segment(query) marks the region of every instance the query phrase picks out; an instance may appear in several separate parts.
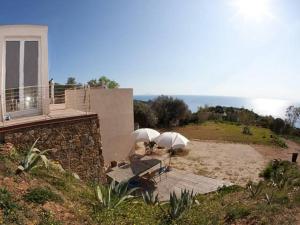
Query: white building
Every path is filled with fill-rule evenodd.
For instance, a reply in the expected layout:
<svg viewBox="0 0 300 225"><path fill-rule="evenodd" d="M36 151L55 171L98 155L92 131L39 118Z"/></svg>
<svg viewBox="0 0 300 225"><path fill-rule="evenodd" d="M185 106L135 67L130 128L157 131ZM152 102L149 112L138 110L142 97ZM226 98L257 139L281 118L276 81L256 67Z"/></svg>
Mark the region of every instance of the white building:
<svg viewBox="0 0 300 225"><path fill-rule="evenodd" d="M47 114L49 111L49 96L48 73L48 26L24 25L5 25L0 27L0 87L1 109L0 114L2 119L8 116L14 118L27 115L36 115Z"/></svg>

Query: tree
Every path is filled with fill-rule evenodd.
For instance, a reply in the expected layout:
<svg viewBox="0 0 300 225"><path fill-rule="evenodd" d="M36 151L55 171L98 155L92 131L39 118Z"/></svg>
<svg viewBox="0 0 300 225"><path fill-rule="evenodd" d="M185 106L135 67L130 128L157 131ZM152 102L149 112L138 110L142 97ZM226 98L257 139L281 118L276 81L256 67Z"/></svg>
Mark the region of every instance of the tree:
<svg viewBox="0 0 300 225"><path fill-rule="evenodd" d="M273 124L271 126L271 130L277 134L283 134L285 132L286 124L284 120L280 118L276 118L273 122Z"/></svg>
<svg viewBox="0 0 300 225"><path fill-rule="evenodd" d="M138 124L140 128L145 128L150 127L148 128L153 128L156 126L157 122L157 118L154 112L148 104L144 102L135 100L134 103L134 122Z"/></svg>
<svg viewBox="0 0 300 225"><path fill-rule="evenodd" d="M184 101L179 99L166 96L160 96L153 100L153 101L151 105L158 119L158 123L160 126L167 127L175 126L184 124L188 122L188 121L191 117L191 113L188 107Z"/></svg>
<svg viewBox="0 0 300 225"><path fill-rule="evenodd" d="M291 127L295 127L295 125L298 119L300 119L300 107L290 106L286 109L286 121Z"/></svg>
<svg viewBox="0 0 300 225"><path fill-rule="evenodd" d="M76 79L75 77L68 77L67 80L66 85L76 85L77 84Z"/></svg>
<svg viewBox="0 0 300 225"><path fill-rule="evenodd" d="M99 85L98 84L97 80L95 79L93 79L89 81L88 80L87 84L92 87Z"/></svg>
<svg viewBox="0 0 300 225"><path fill-rule="evenodd" d="M105 76L101 76L97 81L97 79L93 79L87 82L91 87L104 86L105 86L110 89L117 88L119 87L119 85L116 81L112 80L111 80Z"/></svg>

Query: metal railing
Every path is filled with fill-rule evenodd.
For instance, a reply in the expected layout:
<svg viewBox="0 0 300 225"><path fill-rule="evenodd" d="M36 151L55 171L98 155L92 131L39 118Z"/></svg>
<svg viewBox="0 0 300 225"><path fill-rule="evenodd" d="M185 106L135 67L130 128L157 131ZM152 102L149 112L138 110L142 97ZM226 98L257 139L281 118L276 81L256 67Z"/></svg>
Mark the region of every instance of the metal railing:
<svg viewBox="0 0 300 225"><path fill-rule="evenodd" d="M5 97L5 109L7 113L9 113L19 111L37 109L41 109L42 105L42 88L37 86L29 86L27 87L6 89L4 93L3 93Z"/></svg>
<svg viewBox="0 0 300 225"><path fill-rule="evenodd" d="M0 91L2 101L4 101L0 105L0 113L4 126L4 121L6 121L25 116L38 115L43 115L47 118L52 117L52 112L56 110L68 109L72 109L83 112L87 113L91 111L90 102L90 87L87 85L64 85L51 82L50 81L49 86L44 87L42 86L28 86L20 88L11 88ZM60 113L64 113L62 110Z"/></svg>

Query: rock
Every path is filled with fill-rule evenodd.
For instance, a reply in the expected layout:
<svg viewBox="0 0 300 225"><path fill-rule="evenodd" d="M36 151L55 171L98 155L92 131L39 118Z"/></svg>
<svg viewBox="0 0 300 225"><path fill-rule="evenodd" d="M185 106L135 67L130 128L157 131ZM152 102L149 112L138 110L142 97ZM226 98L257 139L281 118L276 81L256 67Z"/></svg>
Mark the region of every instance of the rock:
<svg viewBox="0 0 300 225"><path fill-rule="evenodd" d="M73 177L78 180L80 180L80 178L78 174L76 173L72 173Z"/></svg>
<svg viewBox="0 0 300 225"><path fill-rule="evenodd" d="M15 151L15 148L13 144L8 142L9 143L5 143L0 149L0 152L2 152L6 155L8 155L13 151Z"/></svg>
<svg viewBox="0 0 300 225"><path fill-rule="evenodd" d="M65 173L66 172L58 161L55 161L49 160L49 166L54 169L60 171L58 172Z"/></svg>

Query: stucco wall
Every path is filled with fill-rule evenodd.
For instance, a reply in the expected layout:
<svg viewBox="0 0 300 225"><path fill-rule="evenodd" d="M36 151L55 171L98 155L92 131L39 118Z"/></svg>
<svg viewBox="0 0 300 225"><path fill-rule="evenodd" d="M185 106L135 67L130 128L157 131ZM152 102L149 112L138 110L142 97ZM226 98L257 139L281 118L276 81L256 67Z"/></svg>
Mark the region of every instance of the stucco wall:
<svg viewBox="0 0 300 225"><path fill-rule="evenodd" d="M119 161L127 158L133 146L132 133L134 129L133 106L133 89L110 89L92 88L86 90L82 89L78 90L66 90L66 107L77 109L84 111L90 111L98 114L101 126L100 130L103 149L104 162L108 163L112 161Z"/></svg>

